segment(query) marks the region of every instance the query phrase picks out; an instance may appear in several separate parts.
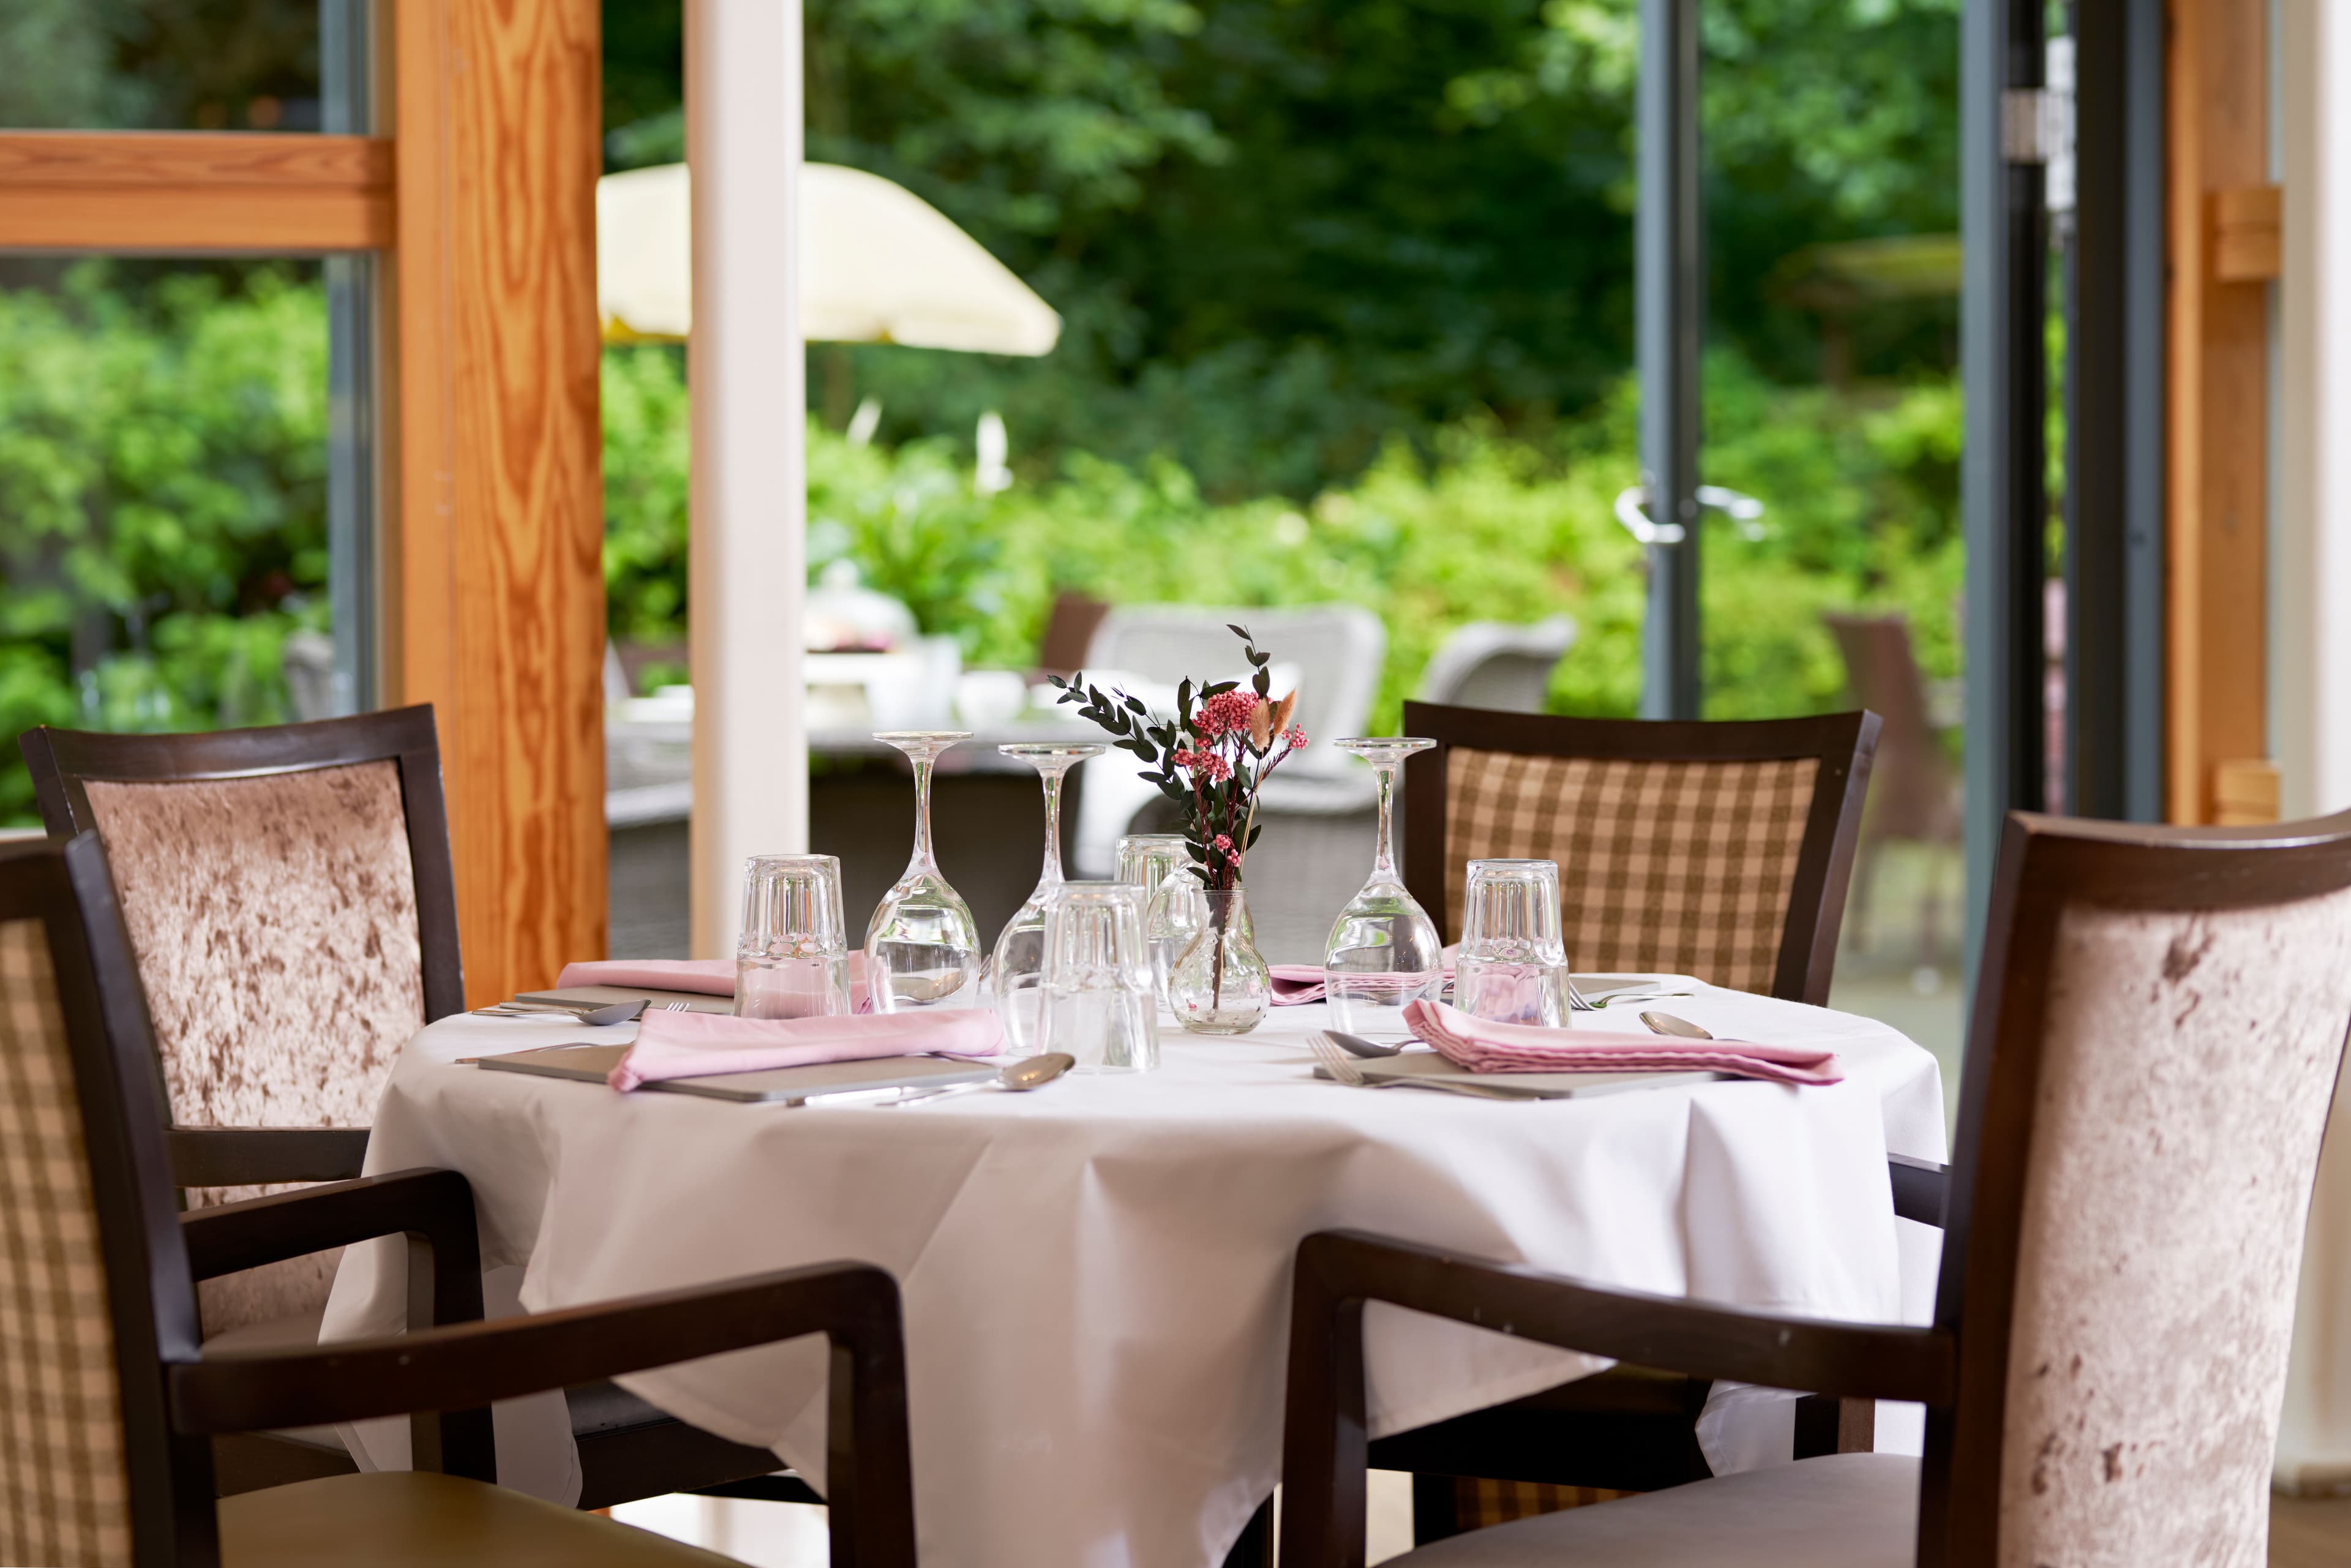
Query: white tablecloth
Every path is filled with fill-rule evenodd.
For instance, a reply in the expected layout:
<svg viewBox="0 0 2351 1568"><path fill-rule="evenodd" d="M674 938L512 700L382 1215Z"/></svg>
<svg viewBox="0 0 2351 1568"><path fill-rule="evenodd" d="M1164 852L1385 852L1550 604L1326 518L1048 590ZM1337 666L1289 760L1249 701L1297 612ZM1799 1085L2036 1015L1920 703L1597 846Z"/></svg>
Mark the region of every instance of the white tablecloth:
<svg viewBox="0 0 2351 1568"><path fill-rule="evenodd" d="M1280 1009L1256 1033L1228 1041L1165 1033L1163 1068L1149 1076L1068 1078L1030 1095L977 1093L919 1108L753 1106L478 1071L450 1059L539 1043L625 1039L620 1031L453 1017L423 1030L402 1053L374 1124L368 1170L451 1166L474 1182L491 1281L534 1312L832 1259L870 1260L896 1274L904 1288L921 1553L935 1568L1216 1564L1278 1479L1290 1265L1301 1237L1348 1226L1649 1291L1844 1319L1919 1319L1931 1283L1903 1265L1891 1210L1885 1153L1943 1156L1941 1088L1933 1059L1886 1026L1855 1017L1713 989L1666 1005L1726 1037L1834 1045L1849 1078L1827 1090L1729 1082L1575 1101L1511 1103L1314 1082L1303 1042L1322 1008ZM1555 1385L1604 1363L1378 1306L1366 1326L1371 1420L1381 1436ZM656 1406L732 1440L768 1447L821 1487L824 1396L821 1345L810 1340L623 1378ZM561 1498L578 1477L560 1404L549 1396L500 1413L501 1477ZM396 1332L403 1323L398 1248L379 1242L347 1253L326 1321L327 1340ZM405 1464L404 1431L391 1422L364 1434L374 1463Z"/></svg>

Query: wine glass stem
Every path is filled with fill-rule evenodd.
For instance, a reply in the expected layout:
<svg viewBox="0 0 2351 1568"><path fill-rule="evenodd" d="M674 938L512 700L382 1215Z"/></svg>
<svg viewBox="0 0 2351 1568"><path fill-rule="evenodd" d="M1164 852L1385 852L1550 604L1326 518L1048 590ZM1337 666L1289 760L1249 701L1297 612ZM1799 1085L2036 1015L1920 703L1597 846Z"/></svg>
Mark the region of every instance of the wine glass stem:
<svg viewBox="0 0 2351 1568"><path fill-rule="evenodd" d="M1045 829L1042 867L1039 884L1040 888L1060 884L1064 881L1061 843L1061 804L1065 775L1064 771L1055 770L1044 774L1041 780L1045 805Z"/></svg>
<svg viewBox="0 0 2351 1568"><path fill-rule="evenodd" d="M910 869L935 869L931 821L931 799L932 760L925 758L912 758L917 798L917 808L914 850Z"/></svg>
<svg viewBox="0 0 2351 1568"><path fill-rule="evenodd" d="M1392 880L1395 875L1392 850L1392 809L1395 763L1374 765L1377 779L1378 821L1375 861L1374 877Z"/></svg>

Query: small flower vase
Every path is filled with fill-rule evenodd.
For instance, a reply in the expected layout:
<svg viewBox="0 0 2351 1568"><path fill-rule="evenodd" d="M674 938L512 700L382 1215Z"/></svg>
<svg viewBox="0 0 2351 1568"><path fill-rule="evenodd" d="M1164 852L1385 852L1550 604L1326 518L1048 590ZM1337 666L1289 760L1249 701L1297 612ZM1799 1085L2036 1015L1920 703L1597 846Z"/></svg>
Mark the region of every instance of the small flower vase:
<svg viewBox="0 0 2351 1568"><path fill-rule="evenodd" d="M1203 918L1196 934L1173 964L1167 986L1167 1002L1182 1028L1196 1034L1237 1035L1254 1030L1265 1018L1272 996L1270 970L1256 946L1243 888L1208 889L1196 895L1204 902Z"/></svg>

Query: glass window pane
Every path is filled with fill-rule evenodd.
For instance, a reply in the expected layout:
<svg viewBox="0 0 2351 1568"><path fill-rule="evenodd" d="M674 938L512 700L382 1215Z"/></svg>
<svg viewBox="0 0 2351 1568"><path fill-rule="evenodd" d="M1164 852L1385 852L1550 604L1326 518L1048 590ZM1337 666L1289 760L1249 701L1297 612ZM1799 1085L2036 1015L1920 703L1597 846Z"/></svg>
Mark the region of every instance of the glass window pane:
<svg viewBox="0 0 2351 1568"><path fill-rule="evenodd" d="M324 716L364 703L365 600L339 594L332 558L367 559L363 505L344 529L329 530L330 492L365 488L336 482L365 469L364 423L330 393L330 283L319 261L183 261L0 256L0 736L42 723L126 731L204 729ZM0 757L0 826L34 821L30 786L13 744Z"/></svg>
<svg viewBox="0 0 2351 1568"><path fill-rule="evenodd" d="M335 103L346 75L321 57L350 53L367 0L5 0L0 11L0 127L56 129L147 129L303 131L355 128L338 124Z"/></svg>

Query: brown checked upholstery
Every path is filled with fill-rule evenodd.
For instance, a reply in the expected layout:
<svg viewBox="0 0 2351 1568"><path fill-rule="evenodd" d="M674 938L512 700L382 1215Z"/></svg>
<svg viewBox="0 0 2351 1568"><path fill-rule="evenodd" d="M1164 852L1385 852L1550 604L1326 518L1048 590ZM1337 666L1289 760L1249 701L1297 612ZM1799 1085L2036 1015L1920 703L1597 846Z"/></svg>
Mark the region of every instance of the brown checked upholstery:
<svg viewBox="0 0 2351 1568"><path fill-rule="evenodd" d="M1771 988L1820 768L1818 758L1699 761L1550 757L1454 746L1447 753L1445 936L1458 940L1469 859L1549 858L1560 865L1563 929L1570 962L1579 972L1680 972L1730 988L1768 993Z"/></svg>
<svg viewBox="0 0 2351 1568"><path fill-rule="evenodd" d="M2022 1215L2000 1484L2003 1563L2262 1563L2265 1552L2270 1486L2307 1209L2324 1123L2351 1011L2351 892L2296 903L2194 915L2069 907L2058 922Z"/></svg>
<svg viewBox="0 0 2351 1568"><path fill-rule="evenodd" d="M168 1103L175 1124L192 1126L366 1126L400 1047L425 1020L415 885L397 763L389 760L237 779L159 782L88 781L89 802L111 862L155 1026ZM206 1333L319 1310L340 1254L325 1253L202 1284ZM191 1205L229 1201L262 1189L192 1190Z"/></svg>
<svg viewBox="0 0 2351 1568"><path fill-rule="evenodd" d="M0 1563L68 1568L128 1563L131 1542L122 1419L96 1206L68 1051L44 931L37 920L0 922Z"/></svg>

